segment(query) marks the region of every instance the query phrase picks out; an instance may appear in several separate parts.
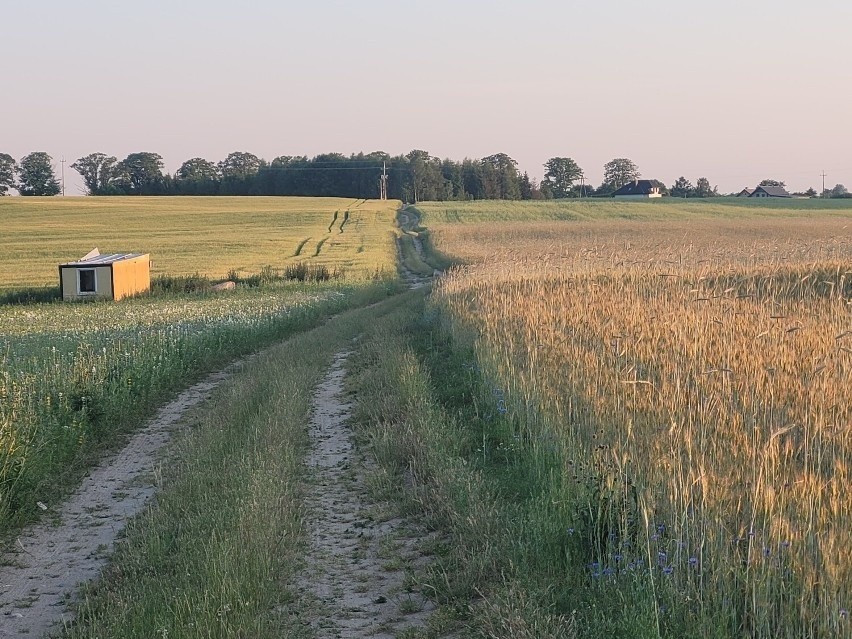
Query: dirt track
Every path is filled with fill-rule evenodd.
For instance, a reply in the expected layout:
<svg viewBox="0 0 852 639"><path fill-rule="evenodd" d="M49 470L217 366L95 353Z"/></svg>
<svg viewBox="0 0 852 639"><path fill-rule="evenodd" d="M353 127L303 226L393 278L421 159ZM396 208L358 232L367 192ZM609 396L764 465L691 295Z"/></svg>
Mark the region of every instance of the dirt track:
<svg viewBox="0 0 852 639"><path fill-rule="evenodd" d="M366 485L367 460L353 448L352 435L347 423L350 407L343 395L344 363L348 354L340 353L314 395L314 411L309 430L313 446L308 461L313 477L308 499L313 511L310 523L311 544L306 559L307 567L298 584L304 596L303 608L315 611L309 623L319 639L368 637L391 639L399 632L423 628L434 606L418 592L410 576L425 560L417 550L424 533L409 527L403 520L385 515L380 505L373 503Z"/></svg>
<svg viewBox="0 0 852 639"><path fill-rule="evenodd" d="M169 440L178 423L188 410L207 399L212 391L240 364L236 363L221 371L212 374L183 392L173 401L164 406L151 421L139 431L119 453L105 460L91 472L68 500L58 506L48 521L28 527L20 533L13 548L0 559L0 637L40 637L57 625L72 618L68 608L79 586L97 577L107 561L116 539L129 519L141 511L156 489L155 471L159 454Z"/></svg>

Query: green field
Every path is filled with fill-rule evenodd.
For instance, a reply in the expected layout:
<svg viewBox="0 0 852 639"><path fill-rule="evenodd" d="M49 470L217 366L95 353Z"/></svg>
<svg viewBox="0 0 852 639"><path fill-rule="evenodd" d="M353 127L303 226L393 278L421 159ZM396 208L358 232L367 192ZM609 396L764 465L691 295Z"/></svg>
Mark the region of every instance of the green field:
<svg viewBox="0 0 852 639"><path fill-rule="evenodd" d="M258 273L265 265L277 269L300 261L344 269L352 279L372 276L377 271L394 272L394 214L400 203L332 198L138 197L0 198L0 218L5 226L0 237L0 290L58 285L57 265L80 257L96 246L103 252L150 252L153 265L152 276L202 274L222 280L234 270L240 275Z"/></svg>
<svg viewBox="0 0 852 639"><path fill-rule="evenodd" d="M775 219L782 217L831 217L852 218L852 200L715 198L696 199L663 198L646 201L617 201L609 199L554 200L548 201L493 201L420 203L416 206L423 214L423 224L434 231L447 224L474 224L482 222L498 222L636 220L687 220L705 217L736 220L769 217Z"/></svg>

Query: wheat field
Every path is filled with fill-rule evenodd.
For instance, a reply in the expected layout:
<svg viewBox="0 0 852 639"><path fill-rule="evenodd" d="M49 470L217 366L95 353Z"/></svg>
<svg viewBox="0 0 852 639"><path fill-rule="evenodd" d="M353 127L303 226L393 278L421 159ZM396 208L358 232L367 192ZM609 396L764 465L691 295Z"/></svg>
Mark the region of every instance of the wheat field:
<svg viewBox="0 0 852 639"><path fill-rule="evenodd" d="M257 197L72 197L64 198L0 198L0 216L5 226L0 238L0 290L58 284L57 264L80 258L95 246L103 252L150 252L153 265L152 276L164 274L175 276L199 274L222 279L230 272L245 275L259 272L265 265L277 269L300 262L342 269L352 278L371 276L377 271L395 272L394 220L398 202L335 198Z"/></svg>
<svg viewBox="0 0 852 639"><path fill-rule="evenodd" d="M852 219L849 208L827 211L760 208L759 215L719 216L713 207L682 210L667 202L671 217L643 217L651 208L627 204L638 216L623 216L623 205L597 208L597 219L558 220L554 206L493 205L499 208L489 214L484 204L455 206L427 205L419 207L437 249L468 264L442 278L433 296L460 334L474 329L478 363L497 389L516 431L516 440L548 460L555 453L562 467L556 471L542 460L540 473L552 475L552 504L542 516L578 539L574 560L584 566L583 578L617 598L653 597L659 629L674 636L687 627L696 636L801 637L846 634L852 598L852 381Z"/></svg>

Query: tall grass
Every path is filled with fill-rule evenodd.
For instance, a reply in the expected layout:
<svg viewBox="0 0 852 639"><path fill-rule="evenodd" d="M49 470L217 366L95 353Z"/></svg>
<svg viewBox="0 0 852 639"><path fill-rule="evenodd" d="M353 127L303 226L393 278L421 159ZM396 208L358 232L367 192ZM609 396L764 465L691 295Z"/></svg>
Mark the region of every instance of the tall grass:
<svg viewBox="0 0 852 639"><path fill-rule="evenodd" d="M850 378L852 372L851 277L849 235L834 234L837 220L821 219L800 237L797 225L749 221L737 226L699 221L685 231L678 223L656 223L628 236L616 225L588 226L574 234L575 224L544 224L533 230L510 227L458 232L445 226L436 230L440 248L475 263L440 280L434 299L459 341L474 332L477 365L500 393L491 401L512 428L502 451L483 443L483 455L517 460L529 482L547 488L532 528L553 531L541 554L581 568L584 586L624 603L616 614L646 619L664 636L776 637L831 636L849 632L848 610L852 603L852 503L847 487L852 469ZM806 236L822 233L818 243Z"/></svg>
<svg viewBox="0 0 852 639"><path fill-rule="evenodd" d="M154 405L205 371L294 332L308 328L324 317L349 307L380 299L396 289L392 281L384 281L366 286L336 283L285 284L257 289L243 289L226 296L194 295L137 298L116 303L68 304L59 303L0 307L3 332L0 336L0 534L37 515L37 501L52 502L96 454L116 441L149 413Z"/></svg>

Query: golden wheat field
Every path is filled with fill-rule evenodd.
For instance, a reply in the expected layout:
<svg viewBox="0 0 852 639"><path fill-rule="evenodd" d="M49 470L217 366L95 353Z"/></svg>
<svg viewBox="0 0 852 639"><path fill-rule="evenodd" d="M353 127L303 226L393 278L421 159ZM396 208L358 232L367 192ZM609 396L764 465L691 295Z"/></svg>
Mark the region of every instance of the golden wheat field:
<svg viewBox="0 0 852 639"><path fill-rule="evenodd" d="M150 252L154 275L182 276L197 273L216 279L233 272L243 276L259 272L264 266L278 269L300 262L346 271L351 279L372 276L378 271L395 272L394 220L398 202L338 198L252 197L136 197L1 198L0 215L5 227L0 236L0 290L57 284L57 264L77 259L96 246L104 252Z"/></svg>
<svg viewBox="0 0 852 639"><path fill-rule="evenodd" d="M479 362L506 393L506 406L517 421L518 437L535 447L558 449L564 464L561 480L566 520L585 521L592 534L588 577L616 590L626 585L654 588L669 607L747 636L831 636L846 628L852 600L852 218L847 212L766 215L738 219L711 215L638 220L608 219L514 221L504 210L489 216L477 208L467 220L463 204L450 215L442 205L420 206L436 249L467 263L440 280L433 298L454 317L458 330L475 330ZM651 566L648 583L630 569Z"/></svg>

